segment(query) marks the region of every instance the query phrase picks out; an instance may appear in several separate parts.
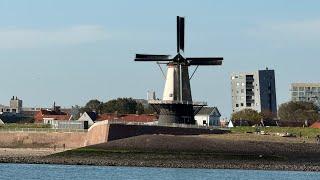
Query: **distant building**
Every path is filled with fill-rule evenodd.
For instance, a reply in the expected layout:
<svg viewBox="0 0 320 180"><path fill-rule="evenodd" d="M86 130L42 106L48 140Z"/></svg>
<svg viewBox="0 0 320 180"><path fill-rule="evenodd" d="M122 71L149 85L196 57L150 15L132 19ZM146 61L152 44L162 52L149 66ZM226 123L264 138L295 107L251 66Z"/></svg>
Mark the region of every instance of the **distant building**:
<svg viewBox="0 0 320 180"><path fill-rule="evenodd" d="M233 112L235 112L248 108L255 110L259 112L264 112L262 111L270 112L277 115L276 89L275 84L275 75L274 70L270 70L266 69L267 70L261 70L254 72L236 73L232 73L231 77L232 99L232 106Z"/></svg>
<svg viewBox="0 0 320 180"><path fill-rule="evenodd" d="M220 119L221 115L217 107L203 107L195 116L196 124L200 126L220 126Z"/></svg>
<svg viewBox="0 0 320 180"><path fill-rule="evenodd" d="M36 112L34 116L35 123L39 123L52 124L50 123L54 120L62 120L60 121L67 120L71 120L72 116L69 114L62 111L61 110L60 106L56 106L54 102L53 108L51 109L42 109Z"/></svg>
<svg viewBox="0 0 320 180"><path fill-rule="evenodd" d="M33 118L36 113L42 109L43 108L33 107L23 107L21 113L26 116L32 117Z"/></svg>
<svg viewBox="0 0 320 180"><path fill-rule="evenodd" d="M292 82L290 92L291 90L291 100L294 101L312 102L316 104L316 105L320 107L320 83L293 83Z"/></svg>
<svg viewBox="0 0 320 180"><path fill-rule="evenodd" d="M18 98L13 96L10 101L10 108L17 113L20 113L22 109L22 100L18 99Z"/></svg>
<svg viewBox="0 0 320 180"><path fill-rule="evenodd" d="M22 100L18 99L18 97L13 96L10 100L10 106L0 105L0 119L5 123L10 123L27 122L31 122L33 117L23 113L22 102Z"/></svg>
<svg viewBox="0 0 320 180"><path fill-rule="evenodd" d="M0 108L0 112L16 113L21 113L22 109L22 100L18 99L17 97L13 96L10 100L10 105L8 106L1 105Z"/></svg>
<svg viewBox="0 0 320 180"><path fill-rule="evenodd" d="M148 91L147 94L147 100L156 100L156 95L155 91Z"/></svg>

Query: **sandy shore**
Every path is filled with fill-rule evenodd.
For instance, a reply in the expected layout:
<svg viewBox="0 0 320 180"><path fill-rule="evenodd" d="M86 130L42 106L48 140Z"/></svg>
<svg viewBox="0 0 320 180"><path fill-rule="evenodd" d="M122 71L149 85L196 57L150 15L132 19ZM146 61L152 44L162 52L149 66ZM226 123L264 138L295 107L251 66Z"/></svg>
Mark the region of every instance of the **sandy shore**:
<svg viewBox="0 0 320 180"><path fill-rule="evenodd" d="M239 134L228 134L224 135L183 136L157 135L146 135L117 140L106 143L80 149L67 151L48 149L0 149L0 162L5 163L36 163L59 164L87 165L110 166L132 166L155 167L190 168L212 168L235 169L283 170L316 171L320 171L320 145L315 143L312 139L290 138L286 138L271 136L263 136Z"/></svg>
<svg viewBox="0 0 320 180"><path fill-rule="evenodd" d="M0 158L13 157L42 157L57 153L65 151L62 149L57 149L55 150L51 148L36 148L38 149L32 148L0 148Z"/></svg>

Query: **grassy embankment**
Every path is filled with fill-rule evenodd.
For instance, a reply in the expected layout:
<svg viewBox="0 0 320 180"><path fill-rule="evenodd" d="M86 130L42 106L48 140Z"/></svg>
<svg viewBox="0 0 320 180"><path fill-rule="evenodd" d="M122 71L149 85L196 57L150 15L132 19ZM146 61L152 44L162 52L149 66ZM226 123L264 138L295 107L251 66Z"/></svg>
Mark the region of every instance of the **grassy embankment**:
<svg viewBox="0 0 320 180"><path fill-rule="evenodd" d="M139 161L143 160L152 161L169 161L173 159L182 160L180 161L187 160L195 160L195 156L197 160L213 159L220 160L276 160L274 161L280 160L284 160L287 158L274 155L264 155L262 158L256 155L244 154L237 154L223 153L199 151L175 151L155 150L151 150L123 149L119 148L111 149L98 149L87 147L83 147L85 148L80 148L66 151L59 153L53 154L48 157L72 158L76 157L77 158L85 158L83 159L89 158L96 159L103 158L99 160L107 159L128 160Z"/></svg>
<svg viewBox="0 0 320 180"><path fill-rule="evenodd" d="M298 137L300 137L301 134L301 137L314 138L318 135L320 135L320 129L305 127L306 128L300 127L259 127L259 130L268 133L290 133L297 136ZM231 132L234 133L243 133L252 132L256 132L257 128L258 127L243 126L241 127L237 127L231 128Z"/></svg>

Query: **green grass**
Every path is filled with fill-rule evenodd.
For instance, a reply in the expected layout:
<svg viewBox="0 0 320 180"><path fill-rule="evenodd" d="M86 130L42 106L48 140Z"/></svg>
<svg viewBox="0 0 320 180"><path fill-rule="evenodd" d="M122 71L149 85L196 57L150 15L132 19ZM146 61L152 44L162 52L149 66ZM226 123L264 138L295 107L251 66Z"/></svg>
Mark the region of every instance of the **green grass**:
<svg viewBox="0 0 320 180"><path fill-rule="evenodd" d="M15 123L7 123L9 124L0 125L0 129L8 129L23 128L50 128L52 127L48 124L41 124L27 123L23 124Z"/></svg>
<svg viewBox="0 0 320 180"><path fill-rule="evenodd" d="M291 133L297 136L298 137L300 136L300 132L302 137L306 137L313 138L320 134L320 129L312 128L304 127L306 128L300 127L259 127L260 131L263 131L267 133L287 133L285 132ZM231 128L231 132L236 133L257 132L256 131L257 127L244 126L240 126L242 127L237 127Z"/></svg>

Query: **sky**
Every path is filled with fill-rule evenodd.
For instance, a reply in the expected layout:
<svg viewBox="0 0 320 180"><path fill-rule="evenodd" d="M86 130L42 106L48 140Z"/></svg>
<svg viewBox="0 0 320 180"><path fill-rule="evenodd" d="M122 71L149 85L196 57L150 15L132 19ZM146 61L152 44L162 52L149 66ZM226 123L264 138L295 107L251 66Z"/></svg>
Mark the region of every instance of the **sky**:
<svg viewBox="0 0 320 180"><path fill-rule="evenodd" d="M229 117L231 112L231 98L230 73L235 72L249 72L267 68L275 70L276 76L277 100L279 104L290 100L290 82L319 82L320 52L320 1L314 0L303 1L299 0L272 0L264 1L248 0L236 1L226 0L222 1L206 0L193 1L189 0L141 0L137 1L127 0L110 1L106 0L30 0L26 1L14 0L0 0L0 104L8 104L11 96L17 96L24 101L24 106L33 107L49 107L55 102L64 107L75 105L84 105L90 98L105 101L119 97L146 98L147 90L154 90L161 99L165 81L156 63L133 62L135 53L176 54L176 16L186 16L186 38L185 56L223 56L224 61L222 66L200 67L191 82L192 92L194 101L207 101L209 106L217 106L224 117Z"/></svg>

